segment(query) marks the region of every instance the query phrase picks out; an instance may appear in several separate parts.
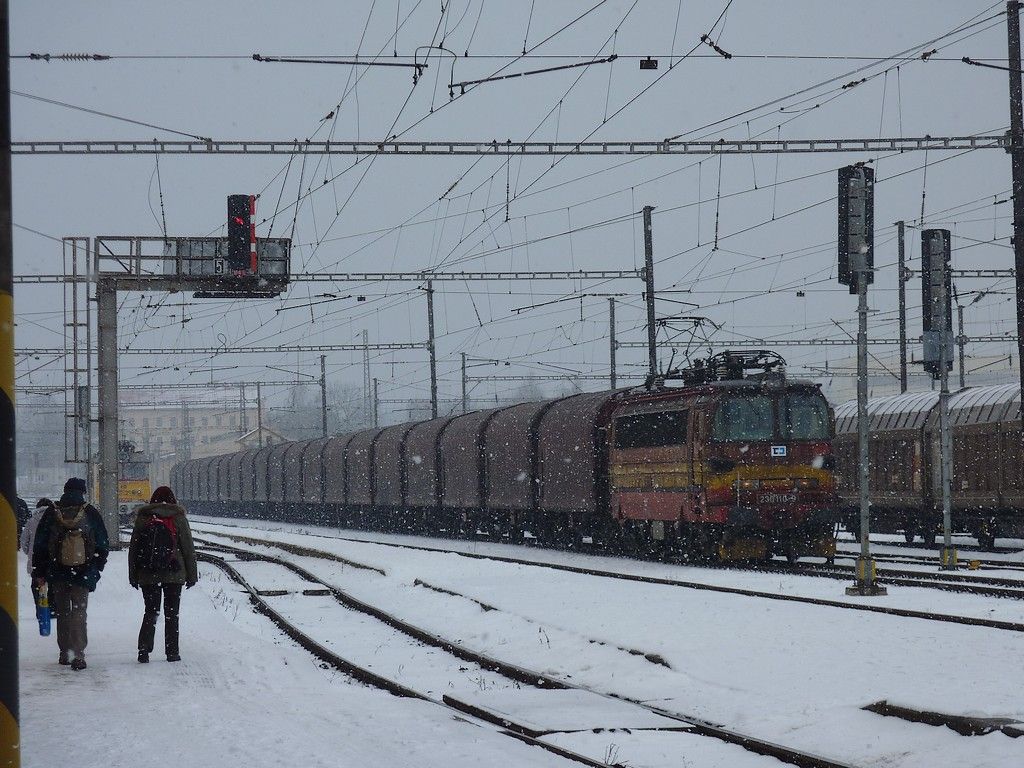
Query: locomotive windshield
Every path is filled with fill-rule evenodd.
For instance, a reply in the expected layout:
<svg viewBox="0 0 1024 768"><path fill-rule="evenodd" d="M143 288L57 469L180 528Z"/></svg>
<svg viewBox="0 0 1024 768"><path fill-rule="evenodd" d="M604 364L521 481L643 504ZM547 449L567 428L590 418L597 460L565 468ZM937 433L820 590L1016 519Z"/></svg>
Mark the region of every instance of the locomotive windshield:
<svg viewBox="0 0 1024 768"><path fill-rule="evenodd" d="M715 414L713 429L713 438L720 441L761 441L773 439L775 434L773 401L769 396L761 394L729 396L720 402Z"/></svg>
<svg viewBox="0 0 1024 768"><path fill-rule="evenodd" d="M810 392L789 392L777 398L764 394L751 394L731 395L720 401L714 417L713 430L713 439L727 442L766 441L775 439L798 440L827 439L829 435L829 423L827 405L820 395Z"/></svg>
<svg viewBox="0 0 1024 768"><path fill-rule="evenodd" d="M782 398L781 418L783 436L787 439L827 439L829 435L829 423L827 406L823 398L816 394L805 392L790 392Z"/></svg>

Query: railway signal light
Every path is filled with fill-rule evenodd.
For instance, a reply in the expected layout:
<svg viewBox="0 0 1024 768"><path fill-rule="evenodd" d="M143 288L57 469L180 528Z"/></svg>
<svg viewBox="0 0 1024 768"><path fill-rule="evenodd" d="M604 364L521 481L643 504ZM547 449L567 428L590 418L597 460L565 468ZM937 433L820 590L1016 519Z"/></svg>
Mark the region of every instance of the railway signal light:
<svg viewBox="0 0 1024 768"><path fill-rule="evenodd" d="M857 293L858 273L869 284L873 282L873 202L874 172L872 168L861 165L854 165L838 169L838 259L839 282L849 287L851 295Z"/></svg>
<svg viewBox="0 0 1024 768"><path fill-rule="evenodd" d="M230 195L227 199L228 214L227 257L228 267L231 275L254 275L258 272L255 229L255 195Z"/></svg>
<svg viewBox="0 0 1024 768"><path fill-rule="evenodd" d="M935 377L939 377L941 365L940 360L944 358L947 371L952 369L953 351L950 252L950 231L945 229L928 229L921 232L923 332L924 352L923 367Z"/></svg>

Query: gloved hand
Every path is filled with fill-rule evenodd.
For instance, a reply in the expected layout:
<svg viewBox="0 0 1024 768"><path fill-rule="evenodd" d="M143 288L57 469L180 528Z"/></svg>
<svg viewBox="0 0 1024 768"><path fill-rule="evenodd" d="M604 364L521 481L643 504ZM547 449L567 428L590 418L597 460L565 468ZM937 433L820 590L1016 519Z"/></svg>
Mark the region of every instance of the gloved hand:
<svg viewBox="0 0 1024 768"><path fill-rule="evenodd" d="M41 577L35 577L32 581L34 586L38 589L42 588L46 582L45 578Z"/></svg>

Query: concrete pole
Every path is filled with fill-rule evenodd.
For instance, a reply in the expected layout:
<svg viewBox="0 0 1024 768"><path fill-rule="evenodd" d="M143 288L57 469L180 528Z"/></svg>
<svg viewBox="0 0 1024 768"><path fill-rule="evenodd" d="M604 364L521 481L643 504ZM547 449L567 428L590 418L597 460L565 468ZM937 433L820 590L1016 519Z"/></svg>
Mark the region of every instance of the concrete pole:
<svg viewBox="0 0 1024 768"><path fill-rule="evenodd" d="M896 222L898 234L898 296L899 318L899 345L900 367L900 392L905 393L908 388L906 310L906 285L907 281L905 251L905 221Z"/></svg>
<svg viewBox="0 0 1024 768"><path fill-rule="evenodd" d="M363 354L363 396L364 400L363 417L365 420L369 417L372 404L371 401L372 394L371 387L371 369L370 356L368 342L368 332L365 328L362 332Z"/></svg>
<svg viewBox="0 0 1024 768"><path fill-rule="evenodd" d="M468 412L468 398L466 353L461 353L461 411L463 414Z"/></svg>
<svg viewBox="0 0 1024 768"><path fill-rule="evenodd" d="M1022 389L1024 392L1024 116L1022 112L1022 85L1020 39L1020 0L1008 0L1007 5L1008 59L1009 83L1010 123L1013 222L1013 239L1016 292L1019 375ZM1024 408L1020 414L1024 425Z"/></svg>
<svg viewBox="0 0 1024 768"><path fill-rule="evenodd" d="M652 381L657 372L656 329L655 324L654 270L653 257L653 242L651 216L652 216L653 206L643 206L643 220L645 255L645 266L644 271L647 318L648 364L648 376Z"/></svg>
<svg viewBox="0 0 1024 768"><path fill-rule="evenodd" d="M875 563L870 554L870 509L869 486L870 473L869 452L868 378L867 327L867 271L862 267L857 271L858 289L857 379L859 509L860 555L857 562L857 583L846 589L847 594L868 595L885 595L887 590L876 582Z"/></svg>
<svg viewBox="0 0 1024 768"><path fill-rule="evenodd" d="M261 382L256 382L256 387L257 393L256 397L257 405L257 419L258 445L262 449L264 442L262 411Z"/></svg>
<svg viewBox="0 0 1024 768"><path fill-rule="evenodd" d="M952 350L951 339L952 331L948 322L948 309L951 298L951 281L949 277L950 265L948 258L950 251L948 246L943 251L944 257L943 272L945 276L939 298L939 312L941 335L939 367L940 386L939 405L940 427L940 479L942 498L943 526L943 545L940 557L940 570L956 570L956 553L952 546L951 533L951 481L952 459L951 430L949 414L949 369L951 362L949 356Z"/></svg>
<svg viewBox="0 0 1024 768"><path fill-rule="evenodd" d="M321 354L320 359L321 376L320 377L321 403L321 429L322 437L326 437L328 433L328 412L327 399L326 376L326 356Z"/></svg>
<svg viewBox="0 0 1024 768"><path fill-rule="evenodd" d="M616 353L617 349L616 334L615 307L615 299L609 296L609 330L610 346L609 350L610 376L610 389L615 390L617 385L616 374Z"/></svg>
<svg viewBox="0 0 1024 768"><path fill-rule="evenodd" d="M435 331L432 281L427 280L427 297L428 319L428 335L430 370L431 418L438 418L438 400Z"/></svg>
<svg viewBox="0 0 1024 768"><path fill-rule="evenodd" d="M99 278L97 284L98 377L99 491L99 508L106 526L111 549L119 549L118 520L118 441L119 432L118 409L117 313L117 291L113 279Z"/></svg>
<svg viewBox="0 0 1024 768"><path fill-rule="evenodd" d="M248 418L246 406L246 386L244 383L239 385L239 406L240 414L239 423L240 433L243 435L248 432Z"/></svg>
<svg viewBox="0 0 1024 768"><path fill-rule="evenodd" d="M961 390L965 388L965 355L966 337L964 334L964 319L963 317L964 307L958 304L957 308L958 318L958 335L957 339L958 349L959 375L959 387Z"/></svg>
<svg viewBox="0 0 1024 768"><path fill-rule="evenodd" d="M13 249L12 234L10 82L9 55L9 10L7 0L0 0L0 88L2 92L0 107L0 357L0 490L0 765L20 767L18 609L18 575L16 511L15 390L15 353L13 291Z"/></svg>
<svg viewBox="0 0 1024 768"><path fill-rule="evenodd" d="M372 423L374 428L377 428L379 424L379 407L378 388L378 379L375 377L372 381Z"/></svg>

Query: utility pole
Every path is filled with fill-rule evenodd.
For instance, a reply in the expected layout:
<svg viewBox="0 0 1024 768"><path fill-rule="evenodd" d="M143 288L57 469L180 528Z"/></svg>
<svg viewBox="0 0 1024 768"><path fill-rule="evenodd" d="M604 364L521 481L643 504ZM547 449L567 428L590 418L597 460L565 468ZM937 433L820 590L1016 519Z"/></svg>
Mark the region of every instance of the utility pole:
<svg viewBox="0 0 1024 768"><path fill-rule="evenodd" d="M955 570L957 566L957 554L952 545L951 532L951 497L952 445L949 409L949 372L952 367L953 339L951 319L952 295L950 269L951 239L950 230L930 229L921 232L922 277L924 328L924 366L940 384L939 402L940 454L940 484L942 504L943 540L940 556L940 570Z"/></svg>
<svg viewBox="0 0 1024 768"><path fill-rule="evenodd" d="M653 243L651 216L654 208L648 205L643 207L643 220L645 255L645 264L644 273L647 316L648 375L651 381L657 373L657 363L655 313Z"/></svg>
<svg viewBox="0 0 1024 768"><path fill-rule="evenodd" d="M427 295L428 323L428 342L430 369L431 418L438 418L438 402L435 333L432 282L428 280L426 289Z"/></svg>
<svg viewBox="0 0 1024 768"><path fill-rule="evenodd" d="M898 237L898 296L899 318L899 346L900 368L900 392L905 393L908 388L906 313L906 284L908 277L906 273L905 244L905 221L896 222Z"/></svg>
<svg viewBox="0 0 1024 768"><path fill-rule="evenodd" d="M368 341L368 332L365 328L362 332L363 354L363 381L364 419L368 419L371 403L371 378L370 359Z"/></svg>
<svg viewBox="0 0 1024 768"><path fill-rule="evenodd" d="M616 336L615 307L615 298L609 297L609 317L610 359L610 389L614 390L617 384L616 377L616 353L617 349Z"/></svg>
<svg viewBox="0 0 1024 768"><path fill-rule="evenodd" d="M1007 7L1008 59L1009 81L1011 162L1013 201L1013 238L1016 291L1019 375L1022 391L1024 391L1024 117L1022 113L1022 89L1020 35L1020 0L1008 0ZM1024 424L1024 409L1022 409L1022 424Z"/></svg>
<svg viewBox="0 0 1024 768"><path fill-rule="evenodd" d="M18 577L16 509L15 388L13 286L13 269L11 169L10 71L9 62L9 9L7 0L0 0L0 95L0 202L0 348L0 465L0 494L5 509L0 514L0 627L0 706L0 764L20 767L18 616Z"/></svg>
<svg viewBox="0 0 1024 768"><path fill-rule="evenodd" d="M239 424L240 434L243 435L248 432L248 419L246 405L246 386L244 383L239 385Z"/></svg>
<svg viewBox="0 0 1024 768"><path fill-rule="evenodd" d="M328 433L328 414L327 399L325 355L320 355L320 366L321 372L320 379L321 401L321 429L322 437L326 437Z"/></svg>
<svg viewBox="0 0 1024 768"><path fill-rule="evenodd" d="M464 415L468 410L467 406L468 402L467 377L466 353L462 352L461 355L461 411Z"/></svg>
<svg viewBox="0 0 1024 768"><path fill-rule="evenodd" d="M868 309L867 294L868 284L873 281L873 196L874 174L872 168L860 166L847 166L839 171L839 281L857 292L858 299L857 380L859 515L859 531L861 550L856 564L857 582L846 589L846 594L868 596L886 594L886 589L877 583L875 562L870 554L869 445L867 320Z"/></svg>
<svg viewBox="0 0 1024 768"><path fill-rule="evenodd" d="M256 396L257 412L257 420L258 446L262 449L264 441L262 414L262 407L261 386L260 382L256 382L256 388L257 392Z"/></svg>
<svg viewBox="0 0 1024 768"><path fill-rule="evenodd" d="M377 428L379 423L379 411L378 407L379 403L378 392L378 379L374 378L372 382L372 423L374 428Z"/></svg>
<svg viewBox="0 0 1024 768"><path fill-rule="evenodd" d="M958 303L957 307L958 321L958 331L957 342L959 354L958 356L959 366L959 387L961 390L965 388L965 353L966 337L964 334L964 306Z"/></svg>

